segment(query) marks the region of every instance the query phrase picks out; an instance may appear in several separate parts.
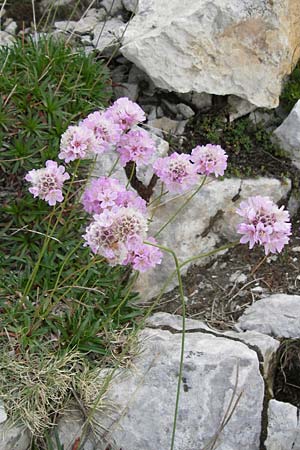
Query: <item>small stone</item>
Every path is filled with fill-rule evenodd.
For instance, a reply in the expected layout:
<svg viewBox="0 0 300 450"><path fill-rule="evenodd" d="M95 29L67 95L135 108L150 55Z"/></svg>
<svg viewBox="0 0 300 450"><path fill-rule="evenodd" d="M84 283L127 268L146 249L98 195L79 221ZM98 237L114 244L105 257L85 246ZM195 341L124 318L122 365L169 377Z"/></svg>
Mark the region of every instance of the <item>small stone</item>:
<svg viewBox="0 0 300 450"><path fill-rule="evenodd" d="M137 13L138 11L139 4L139 0L122 0L123 5L126 10L132 12Z"/></svg>
<svg viewBox="0 0 300 450"><path fill-rule="evenodd" d="M252 288L251 287L251 292L256 293L262 293L264 290L265 289L260 286L256 286Z"/></svg>
<svg viewBox="0 0 300 450"><path fill-rule="evenodd" d="M177 110L180 115L185 119L188 119L194 116L195 114L192 108L185 104L181 103L177 105Z"/></svg>
<svg viewBox="0 0 300 450"><path fill-rule="evenodd" d="M0 450L29 450L31 440L29 431L24 428L26 427L16 426L6 422L6 423L0 425Z"/></svg>
<svg viewBox="0 0 300 450"><path fill-rule="evenodd" d="M170 133L176 135L181 135L185 132L184 131L187 121L178 121L170 119L167 117L163 117L161 118L148 121L148 124L151 128L160 130L166 133Z"/></svg>
<svg viewBox="0 0 300 450"><path fill-rule="evenodd" d="M240 284L244 284L247 280L247 275L238 270L230 276L229 281L232 283Z"/></svg>
<svg viewBox="0 0 300 450"><path fill-rule="evenodd" d="M124 65L120 65L116 67L111 71L111 76L112 80L115 84L122 83L126 82L126 81L128 74L128 66Z"/></svg>
<svg viewBox="0 0 300 450"><path fill-rule="evenodd" d="M118 44L124 27L124 22L118 18L113 18L105 22L101 22L96 25L94 29L94 35L93 44L97 50L101 51L110 52L114 50Z"/></svg>
<svg viewBox="0 0 300 450"><path fill-rule="evenodd" d="M74 27L74 32L80 34L84 34L91 33L99 22L98 18L94 16L87 16L81 19L77 22L76 23Z"/></svg>
<svg viewBox="0 0 300 450"><path fill-rule="evenodd" d="M101 2L101 6L104 7L107 12L110 16L114 16L120 13L123 9L123 5L122 0L102 0Z"/></svg>
<svg viewBox="0 0 300 450"><path fill-rule="evenodd" d="M0 424L6 421L7 419L7 414L3 403L0 400Z"/></svg>
<svg viewBox="0 0 300 450"><path fill-rule="evenodd" d="M77 23L76 21L71 21L71 20L69 21L58 21L54 23L54 26L57 30L65 32L72 32L74 29Z"/></svg>
<svg viewBox="0 0 300 450"><path fill-rule="evenodd" d="M244 330L253 330L276 337L295 338L300 338L300 296L295 295L275 294L257 301L250 306L241 317L238 323L239 327Z"/></svg>
<svg viewBox="0 0 300 450"><path fill-rule="evenodd" d="M15 40L13 36L5 31L0 31L0 46L5 46L9 47L13 46Z"/></svg>
<svg viewBox="0 0 300 450"><path fill-rule="evenodd" d="M7 19L4 23L3 25L6 32L11 34L14 35L15 35L18 27L17 23L11 19Z"/></svg>
<svg viewBox="0 0 300 450"><path fill-rule="evenodd" d="M289 198L287 208L289 212L292 217L296 215L299 209L300 205L299 196L297 192L292 191L292 192Z"/></svg>
<svg viewBox="0 0 300 450"><path fill-rule="evenodd" d="M299 426L298 411L297 407L290 404L271 399L269 403L268 412L268 433L265 445L266 450L300 450L300 439Z"/></svg>
<svg viewBox="0 0 300 450"><path fill-rule="evenodd" d="M139 91L138 89L138 85L136 84L123 82L123 83L114 87L114 93L116 98L124 97L128 97L130 100L135 102L137 100Z"/></svg>
<svg viewBox="0 0 300 450"><path fill-rule="evenodd" d="M97 9L95 8L90 8L86 13L86 17L91 17L89 16L96 17L98 21L102 21L106 18L107 14L104 8Z"/></svg>
<svg viewBox="0 0 300 450"><path fill-rule="evenodd" d="M279 142L282 148L289 153L293 163L299 170L300 166L300 100L298 100L294 107L288 116L278 128L274 131L274 135L275 139Z"/></svg>
<svg viewBox="0 0 300 450"><path fill-rule="evenodd" d="M296 253L300 252L300 246L296 246L298 247L293 247L292 250L294 252L298 252Z"/></svg>
<svg viewBox="0 0 300 450"><path fill-rule="evenodd" d="M81 38L80 38L83 45L87 46L91 45L92 41L92 39L90 35L89 34L81 36Z"/></svg>
<svg viewBox="0 0 300 450"><path fill-rule="evenodd" d="M274 121L275 121L274 112L261 110L257 109L259 110L252 111L249 116L249 120L256 125L259 124L263 125L267 127L271 126Z"/></svg>
<svg viewBox="0 0 300 450"><path fill-rule="evenodd" d="M235 120L248 114L256 109L256 106L246 100L241 98L234 95L230 95L228 98L229 116L230 123L231 122Z"/></svg>

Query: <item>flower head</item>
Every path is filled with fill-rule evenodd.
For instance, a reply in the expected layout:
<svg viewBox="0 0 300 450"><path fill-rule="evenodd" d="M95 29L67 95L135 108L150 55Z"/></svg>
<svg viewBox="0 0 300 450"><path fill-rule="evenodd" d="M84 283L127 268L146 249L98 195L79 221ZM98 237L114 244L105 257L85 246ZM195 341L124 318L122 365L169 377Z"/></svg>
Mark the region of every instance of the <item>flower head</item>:
<svg viewBox="0 0 300 450"><path fill-rule="evenodd" d="M58 156L60 159L64 159L66 163L73 161L77 159L82 159L86 157L90 154L95 152L97 144L95 137L92 131L86 127L81 125L79 126L69 126L63 134L61 138L60 147L60 152Z"/></svg>
<svg viewBox="0 0 300 450"><path fill-rule="evenodd" d="M82 121L82 125L86 127L93 132L96 139L97 144L95 148L96 153L100 154L111 149L115 145L119 142L121 135L123 131L119 125L113 121L110 115L105 112L96 111L96 112L89 114L87 118Z"/></svg>
<svg viewBox="0 0 300 450"><path fill-rule="evenodd" d="M227 167L227 159L228 157L225 152L220 145L207 144L206 146L196 146L192 151L190 160L195 164L195 166L197 173L202 174L209 175L214 174L216 177L224 175L224 172Z"/></svg>
<svg viewBox="0 0 300 450"><path fill-rule="evenodd" d="M89 187L86 188L82 196L81 201L85 210L86 211L91 214L100 214L107 209L111 209L116 206L121 207L131 207L135 208L145 215L146 211L146 202L136 193L132 191L127 191L125 186L123 185L116 179L108 177L101 177L92 181Z"/></svg>
<svg viewBox="0 0 300 450"><path fill-rule="evenodd" d="M128 257L125 262L128 264L130 263L134 269L139 271L144 272L152 268L161 263L162 259L162 253L160 249L152 245L143 243L142 239L139 237L133 237L127 241ZM146 241L151 243L156 244L156 240L152 237L148 237Z"/></svg>
<svg viewBox="0 0 300 450"><path fill-rule="evenodd" d="M146 117L144 112L137 103L131 101L126 97L121 97L113 103L113 105L106 111L107 117L109 117L112 121L120 126L122 130L126 131L127 130L141 122L145 121Z"/></svg>
<svg viewBox="0 0 300 450"><path fill-rule="evenodd" d="M145 238L147 230L147 221L143 214L133 208L120 207L109 210L105 210L102 214L94 216L94 220L87 228L84 237L87 246L89 245L93 253L103 255L112 264L124 264L128 257L128 251L127 244L130 239L136 237Z"/></svg>
<svg viewBox="0 0 300 450"><path fill-rule="evenodd" d="M29 192L33 194L35 198L36 196L47 202L50 206L54 206L58 202L62 202L63 200L62 189L64 181L70 178L69 174L65 172L65 169L63 165L58 166L56 162L51 160L47 160L45 168L38 169L34 169L28 172L26 176L25 175L25 180L31 183L33 185L29 188Z"/></svg>
<svg viewBox="0 0 300 450"><path fill-rule="evenodd" d="M175 152L170 156L166 157L157 159L154 164L153 167L155 174L165 183L167 188L171 192L176 192L181 193L196 185L199 180L199 178L196 172L195 167L190 161L190 156L185 154L179 154Z"/></svg>
<svg viewBox="0 0 300 450"><path fill-rule="evenodd" d="M135 162L137 166L147 164L155 151L155 144L153 140L147 131L140 129L132 129L122 136L119 142L117 149L120 155L120 163L124 166L130 161Z"/></svg>
<svg viewBox="0 0 300 450"><path fill-rule="evenodd" d="M238 214L246 220L243 223L239 224L237 229L238 233L243 235L240 240L241 243L249 243L250 250L256 244L264 245L265 254L281 252L285 244L289 243L289 237L291 234L291 228L290 219L288 211L285 211L283 206L280 208L268 197L259 196L249 197L246 201L241 202L239 209L236 210Z"/></svg>

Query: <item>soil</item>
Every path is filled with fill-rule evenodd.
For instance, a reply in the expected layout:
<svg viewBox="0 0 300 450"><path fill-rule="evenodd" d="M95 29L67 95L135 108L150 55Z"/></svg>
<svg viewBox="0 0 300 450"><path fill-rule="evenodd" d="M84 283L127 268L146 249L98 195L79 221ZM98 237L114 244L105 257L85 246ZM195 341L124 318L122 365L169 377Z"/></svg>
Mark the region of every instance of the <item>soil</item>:
<svg viewBox="0 0 300 450"><path fill-rule="evenodd" d="M5 9L6 12L5 17L11 18L18 24L18 31L31 26L33 22L32 0L8 0ZM90 0L82 0L79 2L74 0L71 4L57 7L52 7L51 21L56 21L69 20L72 15L72 20L79 20L83 13L90 3ZM43 22L48 21L47 17L49 8L48 9L42 5L42 0L35 0L35 9L36 23L43 27Z"/></svg>
<svg viewBox="0 0 300 450"><path fill-rule="evenodd" d="M290 243L280 255L265 256L262 248L256 248L251 251L244 245L237 246L203 267L192 266L183 280L186 299L186 316L206 321L214 328L223 330L232 328L241 315L249 305L263 297L276 293L299 294L300 288L300 235L299 231L300 221L300 211L293 221L293 233ZM241 121L242 127L236 129L234 124L224 126L225 131L221 133L212 116L199 114L188 123L184 136L171 141L172 147L181 152L189 151L196 145L212 142L210 136L214 133L219 144L229 153L230 165L230 173L250 176L262 175L280 178L288 174L292 177L294 188L298 186L299 174L284 155L269 151L270 145L257 129L246 129ZM300 340L284 340L278 352L274 386L275 397L279 400L289 402L300 408L299 380L300 364ZM29 26L33 23L32 4L31 0L8 0L6 7L6 17L12 18L17 22L19 31ZM183 313L177 288L165 295L156 310L179 314ZM66 20L70 18L70 7L57 9L56 20ZM41 0L36 0L36 21L39 22L44 15L40 5ZM79 18L88 2L82 1L72 19L75 20ZM251 143L244 136L249 132Z"/></svg>
<svg viewBox="0 0 300 450"><path fill-rule="evenodd" d="M300 370L300 339L284 339L282 342L277 352L277 357L276 372L275 372L273 389L275 398L280 401L288 402L294 405L298 408L300 408L300 376L299 378Z"/></svg>
<svg viewBox="0 0 300 450"><path fill-rule="evenodd" d="M186 312L188 317L206 321L214 328L223 330L232 328L245 309L249 307L252 303L266 296L277 293L292 294L299 294L300 288L300 235L299 231L300 221L300 212L293 220L293 234L289 243L281 254L265 256L263 248L257 247L250 251L246 245L239 245L229 250L223 255L203 267L191 266L183 280L186 299ZM181 315L182 307L177 287L164 296L156 310Z"/></svg>

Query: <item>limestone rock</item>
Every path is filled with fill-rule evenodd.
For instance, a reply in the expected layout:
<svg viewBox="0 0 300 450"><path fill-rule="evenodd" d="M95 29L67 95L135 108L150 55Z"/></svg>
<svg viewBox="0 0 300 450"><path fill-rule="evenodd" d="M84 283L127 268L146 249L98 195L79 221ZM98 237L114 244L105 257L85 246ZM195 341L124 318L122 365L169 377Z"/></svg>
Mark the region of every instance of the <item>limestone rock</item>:
<svg viewBox="0 0 300 450"><path fill-rule="evenodd" d="M113 88L115 97L117 98L122 97L126 97L135 102L137 100L138 96L139 89L137 84L123 82Z"/></svg>
<svg viewBox="0 0 300 450"><path fill-rule="evenodd" d="M80 411L74 405L70 405L67 411L66 410L60 418L59 418L56 430L58 434L60 442L64 449L73 449L77 439L80 438L86 438L83 445L82 450L99 450L100 446L95 446L95 440L91 433L86 433L85 422L84 418ZM53 439L54 450L58 450L55 444L55 439Z"/></svg>
<svg viewBox="0 0 300 450"><path fill-rule="evenodd" d="M175 450L202 450L219 433L218 450L235 450L244 448L248 450L257 450L259 446L262 407L264 392L264 384L260 374L256 354L242 343L203 333L194 332L186 334L181 393L175 443ZM181 333L172 334L168 331L146 329L140 334L141 352L133 362L133 368L120 370L115 380L111 383L107 396L115 407L115 416L110 418L106 413L96 419L109 431L104 434L107 444L111 443L113 448L128 450L154 450L170 448L179 365L181 342ZM235 402L241 393L241 396L231 418L221 432L220 427L232 398Z"/></svg>
<svg viewBox="0 0 300 450"><path fill-rule="evenodd" d="M31 441L29 432L23 427L16 426L6 423L0 425L0 450L28 450Z"/></svg>
<svg viewBox="0 0 300 450"><path fill-rule="evenodd" d="M294 107L288 116L278 128L274 132L275 137L279 140L281 147L289 153L294 164L300 169L300 100L298 100Z"/></svg>
<svg viewBox="0 0 300 450"><path fill-rule="evenodd" d="M139 0L122 0L123 5L126 10L132 12L137 13L139 8Z"/></svg>
<svg viewBox="0 0 300 450"><path fill-rule="evenodd" d="M104 22L98 23L94 29L94 33L93 46L100 51L104 50L108 51L116 47L122 34L122 30L124 25L123 21L118 18L113 18Z"/></svg>
<svg viewBox="0 0 300 450"><path fill-rule="evenodd" d="M295 295L275 294L257 301L250 306L241 317L238 323L239 327L244 330L253 330L276 337L295 338L300 338L300 296Z"/></svg>
<svg viewBox="0 0 300 450"><path fill-rule="evenodd" d="M5 407L2 401L0 399L0 424L5 422L7 419L7 414L5 408Z"/></svg>
<svg viewBox="0 0 300 450"><path fill-rule="evenodd" d="M297 407L287 403L280 402L272 399L269 403L268 414L268 436L265 442L266 450L300 450L300 434L298 414Z"/></svg>
<svg viewBox="0 0 300 450"><path fill-rule="evenodd" d="M0 29L0 47L3 46L11 47L14 44L15 40L14 36L9 33L5 31L1 31Z"/></svg>
<svg viewBox="0 0 300 450"><path fill-rule="evenodd" d="M177 216L158 236L159 243L174 250L180 261L184 261L194 256L207 253L215 249L221 237L231 241L237 240L241 236L236 233L236 228L241 218L235 212L240 202L249 196L262 194L269 195L276 203L289 192L290 184L282 184L279 180L266 178L242 180L235 178L222 180L210 180ZM161 266L140 275L136 286L140 291L145 301L158 294L174 270L174 261L170 255L165 254ZM182 196L167 194L162 203L153 210L154 218L151 228L152 235L154 235L178 209L191 194L186 194ZM177 283L175 275L165 290L171 290ZM195 264L203 264L209 262L206 257L193 262ZM190 264L183 268L182 273L185 273ZM239 192L238 202L233 200Z"/></svg>
<svg viewBox="0 0 300 450"><path fill-rule="evenodd" d="M184 119L188 119L194 116L195 114L192 108L185 104L181 103L179 103L178 105L177 103L177 108L178 114L180 114Z"/></svg>
<svg viewBox="0 0 300 450"><path fill-rule="evenodd" d="M230 122L236 120L236 119L244 116L252 112L256 109L255 105L251 104L249 101L245 100L233 95L230 95L228 99L229 113L229 118Z"/></svg>
<svg viewBox="0 0 300 450"><path fill-rule="evenodd" d="M236 95L259 107L275 108L278 104L283 77L290 73L300 54L299 42L300 38L300 6L298 0L218 0L213 1L207 0L186 0L183 7L181 0L174 0L170 3L159 0L139 0L137 13L131 21L125 34L121 51L125 57L134 63L149 75L157 87L176 92L203 92L220 95Z"/></svg>
<svg viewBox="0 0 300 450"><path fill-rule="evenodd" d="M161 130L163 132L167 134L172 133L170 134L181 135L184 133L185 126L187 122L188 121L183 121L173 120L167 117L160 117L162 118L152 120L148 120L148 126L153 129L153 131L157 130L157 131Z"/></svg>
<svg viewBox="0 0 300 450"><path fill-rule="evenodd" d="M101 3L101 7L102 5L110 16L113 16L117 14L122 11L123 7L123 5L122 0L102 0Z"/></svg>
<svg viewBox="0 0 300 450"><path fill-rule="evenodd" d="M233 340L242 342L252 349L258 354L258 358L262 363L262 367L264 375L267 378L269 374L269 369L273 356L276 352L280 344L278 341L267 335L254 331L247 331L243 332L230 330L224 332L211 328L202 321L186 318L185 325L186 332L198 330L200 332L206 332L221 337L226 337ZM147 319L146 327L157 328L180 331L182 330L182 317L178 315L175 315L162 312L158 312Z"/></svg>

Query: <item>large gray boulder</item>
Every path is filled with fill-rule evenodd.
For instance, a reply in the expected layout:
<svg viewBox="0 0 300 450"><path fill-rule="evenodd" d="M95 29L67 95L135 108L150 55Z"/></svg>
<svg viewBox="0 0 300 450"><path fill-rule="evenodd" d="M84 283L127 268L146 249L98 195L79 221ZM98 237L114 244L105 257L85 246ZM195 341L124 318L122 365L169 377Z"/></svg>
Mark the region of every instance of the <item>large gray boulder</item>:
<svg viewBox="0 0 300 450"><path fill-rule="evenodd" d="M124 36L121 53L149 75L157 87L181 93L193 91L222 95L234 94L259 107L275 108L278 104L283 77L290 73L300 54L299 42L300 38L300 5L298 0L203 0L173 0L169 2L158 0L139 0L135 17L131 20ZM128 8L132 10L132 2L126 1Z"/></svg>
<svg viewBox="0 0 300 450"><path fill-rule="evenodd" d="M266 450L300 450L300 431L298 413L297 407L287 403L280 402L272 399L269 403L268 414L268 436L265 444Z"/></svg>
<svg viewBox="0 0 300 450"><path fill-rule="evenodd" d="M300 100L298 100L294 107L288 116L278 128L274 131L274 135L279 142L282 148L288 152L291 158L293 163L300 169Z"/></svg>
<svg viewBox="0 0 300 450"><path fill-rule="evenodd" d="M186 333L183 371L175 445L175 450L197 450L206 448L216 438L219 450L235 450L239 449L258 450L261 430L261 416L264 393L264 383L260 374L257 354L242 343L200 332ZM147 329L140 334L141 352L134 360L132 369L121 369L111 384L107 395L109 400L115 405L115 416L110 417L104 413L96 418L108 430L104 435L107 444L112 444L112 448L127 450L154 450L170 448L179 365L181 342L181 333L172 333L168 331ZM232 416L223 428L222 423L232 412ZM236 407L231 410L236 401Z"/></svg>
<svg viewBox="0 0 300 450"><path fill-rule="evenodd" d="M7 421L0 425L0 450L28 450L30 445L31 438L30 437L30 433L25 428L25 427L13 425Z"/></svg>
<svg viewBox="0 0 300 450"><path fill-rule="evenodd" d="M290 189L290 182L283 183L279 180L270 178L247 179L242 181L237 178L221 180L211 179L164 230L157 237L159 244L170 248L174 251L181 262L193 257L212 251L218 246L221 239L230 241L234 241L240 238L236 231L237 224L240 220L236 210L240 202L250 196L263 194L271 197L276 202L285 197ZM171 255L164 253L163 263L159 266L140 275L137 283L137 287L145 301L158 294L174 270L174 261ZM181 196L170 194L166 195L161 205L153 208L153 221L151 225L151 234L155 235L159 230L187 199L191 193ZM175 276L166 287L166 292L178 284ZM208 258L193 260L193 264L203 264L208 262ZM181 274L185 274L192 262L183 267Z"/></svg>
<svg viewBox="0 0 300 450"><path fill-rule="evenodd" d="M283 294L275 294L257 301L250 306L241 317L238 324L242 330L254 330L275 337L296 338L300 338L300 296Z"/></svg>

